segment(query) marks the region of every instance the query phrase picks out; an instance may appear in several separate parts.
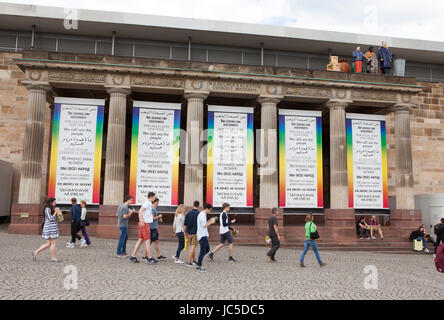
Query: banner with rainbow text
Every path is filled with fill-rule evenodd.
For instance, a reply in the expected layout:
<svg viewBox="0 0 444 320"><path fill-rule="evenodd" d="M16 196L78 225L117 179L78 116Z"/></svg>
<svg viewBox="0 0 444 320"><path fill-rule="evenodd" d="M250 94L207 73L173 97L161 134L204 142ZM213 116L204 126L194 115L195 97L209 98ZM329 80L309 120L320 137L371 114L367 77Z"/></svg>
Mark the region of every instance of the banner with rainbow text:
<svg viewBox="0 0 444 320"><path fill-rule="evenodd" d="M100 204L100 189L103 133L104 111L105 100L99 99L85 99L56 97L54 107L53 122L48 188L48 197L55 197L58 204L70 204L72 197L76 197L78 201L84 200L89 204Z"/></svg>
<svg viewBox="0 0 444 320"><path fill-rule="evenodd" d="M288 109L279 109L279 205L283 208L323 208L323 169L322 146L322 113L317 111L292 110Z"/></svg>
<svg viewBox="0 0 444 320"><path fill-rule="evenodd" d="M348 188L349 198L349 208L362 209L389 209L388 190L387 162L386 127L385 116L347 113L346 118L347 153Z"/></svg>
<svg viewBox="0 0 444 320"><path fill-rule="evenodd" d="M208 108L208 134L207 157L207 173L206 202L216 207L221 207L223 203L227 202L233 207L243 208L246 207L253 207L253 176L254 154L254 137L253 126L254 108L242 107L220 106L210 105Z"/></svg>
<svg viewBox="0 0 444 320"><path fill-rule="evenodd" d="M133 108L131 150L130 179L129 193L134 199L134 204L142 204L146 201L148 192L155 192L160 201L160 206L174 206L178 205L179 186L180 130L181 104L139 101L133 101Z"/></svg>

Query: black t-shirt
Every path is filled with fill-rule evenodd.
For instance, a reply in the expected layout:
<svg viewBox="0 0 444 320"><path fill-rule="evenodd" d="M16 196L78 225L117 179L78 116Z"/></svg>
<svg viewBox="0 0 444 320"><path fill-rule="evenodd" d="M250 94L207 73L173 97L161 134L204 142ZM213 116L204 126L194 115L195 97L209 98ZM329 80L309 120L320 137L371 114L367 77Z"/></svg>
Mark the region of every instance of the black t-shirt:
<svg viewBox="0 0 444 320"><path fill-rule="evenodd" d="M275 235L276 233L274 227L274 225L278 226L278 221L276 217L277 216L272 215L268 218L269 234L270 235Z"/></svg>

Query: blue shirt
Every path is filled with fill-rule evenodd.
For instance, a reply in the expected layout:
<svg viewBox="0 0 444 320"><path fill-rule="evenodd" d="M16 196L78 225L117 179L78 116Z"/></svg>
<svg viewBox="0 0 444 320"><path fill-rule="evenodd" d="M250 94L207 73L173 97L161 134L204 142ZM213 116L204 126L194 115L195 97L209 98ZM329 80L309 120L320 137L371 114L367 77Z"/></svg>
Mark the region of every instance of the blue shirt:
<svg viewBox="0 0 444 320"><path fill-rule="evenodd" d="M80 205L76 204L77 205L73 205L71 209L71 220L74 221L81 221L81 209Z"/></svg>
<svg viewBox="0 0 444 320"><path fill-rule="evenodd" d="M360 51L354 51L352 55L353 57L353 61L363 61L364 53Z"/></svg>
<svg viewBox="0 0 444 320"><path fill-rule="evenodd" d="M195 209L192 209L191 211L186 214L185 219L184 225L187 227L187 233L191 235L193 235L197 233L197 218L199 214L199 211Z"/></svg>
<svg viewBox="0 0 444 320"><path fill-rule="evenodd" d="M150 229L158 229L158 219L155 220L154 219L152 223L149 223ZM158 212L156 208L154 207L152 207L152 211L153 217L156 217L158 214Z"/></svg>

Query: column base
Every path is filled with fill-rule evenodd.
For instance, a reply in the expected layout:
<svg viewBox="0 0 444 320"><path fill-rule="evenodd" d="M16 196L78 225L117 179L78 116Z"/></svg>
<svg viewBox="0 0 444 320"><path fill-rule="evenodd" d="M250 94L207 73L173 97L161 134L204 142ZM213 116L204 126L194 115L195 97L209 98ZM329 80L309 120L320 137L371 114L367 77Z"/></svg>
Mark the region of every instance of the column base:
<svg viewBox="0 0 444 320"><path fill-rule="evenodd" d="M401 238L408 238L413 230L417 229L422 223L422 214L421 210L413 210L395 209L390 211L390 220L391 226L400 230L400 234Z"/></svg>
<svg viewBox="0 0 444 320"><path fill-rule="evenodd" d="M39 204L13 204L11 211L11 222L8 228L8 233L15 234L21 234L38 235L42 233L41 225L43 221L43 206Z"/></svg>
<svg viewBox="0 0 444 320"><path fill-rule="evenodd" d="M101 205L99 208L99 212L98 223L96 233L97 238L110 238L114 239L119 238L120 232L119 234L118 223L117 210L119 206L117 205Z"/></svg>
<svg viewBox="0 0 444 320"><path fill-rule="evenodd" d="M257 243L262 244L265 238L268 234L268 218L272 213L272 208L255 208L255 227L257 235ZM278 223L278 227L280 231L281 243L285 243L284 228L283 209L279 209L279 213L277 217Z"/></svg>
<svg viewBox="0 0 444 320"><path fill-rule="evenodd" d="M357 241L356 233L355 210L353 209L324 209L325 221L325 228L334 242L339 242L344 243Z"/></svg>

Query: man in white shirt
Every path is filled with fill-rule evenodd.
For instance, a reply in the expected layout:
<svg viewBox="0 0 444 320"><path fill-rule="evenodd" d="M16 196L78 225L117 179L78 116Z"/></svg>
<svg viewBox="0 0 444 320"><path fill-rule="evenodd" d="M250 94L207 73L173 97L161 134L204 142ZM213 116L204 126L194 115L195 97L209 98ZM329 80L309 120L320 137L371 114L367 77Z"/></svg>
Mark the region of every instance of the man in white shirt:
<svg viewBox="0 0 444 320"><path fill-rule="evenodd" d="M215 217L207 221L207 215L212 211L212 206L208 203L204 205L204 210L200 212L197 218L197 236L200 246L200 252L197 267L197 271L202 272L206 272L206 269L202 267L203 258L210 250L208 239L209 238L208 227L216 222Z"/></svg>
<svg viewBox="0 0 444 320"><path fill-rule="evenodd" d="M230 210L230 205L227 203L223 203L223 211L220 215L220 228L219 232L220 236L220 243L213 251L209 253L209 258L213 261L214 254L224 246L225 242L228 242L229 246L229 262L235 263L237 262L233 257L233 236L231 232L234 229L230 226L236 222L236 219L229 221L228 217L228 213Z"/></svg>
<svg viewBox="0 0 444 320"><path fill-rule="evenodd" d="M147 262L150 263L156 263L157 261L152 258L150 251L150 232L149 223L153 223L152 207L152 203L155 198L155 192L149 192L147 200L141 208L139 212L139 224L138 222L139 234L138 241L133 251L132 255L129 259L133 262L137 263L140 261L136 257L137 252L142 244L145 241L145 251L147 254L148 259Z"/></svg>

